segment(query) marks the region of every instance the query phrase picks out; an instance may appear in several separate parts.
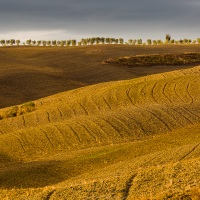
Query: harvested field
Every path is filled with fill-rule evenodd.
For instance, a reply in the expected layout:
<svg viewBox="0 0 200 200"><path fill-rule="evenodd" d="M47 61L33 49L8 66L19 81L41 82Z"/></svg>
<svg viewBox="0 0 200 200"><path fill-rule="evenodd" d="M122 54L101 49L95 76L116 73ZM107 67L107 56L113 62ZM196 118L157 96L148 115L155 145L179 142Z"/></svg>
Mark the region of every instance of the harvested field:
<svg viewBox="0 0 200 200"><path fill-rule="evenodd" d="M18 115L0 120L0 189L0 199L6 199L116 199L182 199L186 198L195 199L200 198L200 139L199 135L200 127L200 89L198 85L200 81L200 67L191 68L151 75L128 80L114 81L92 85L60 93L33 101L34 109L29 112L24 112ZM13 107L0 109L1 116Z"/></svg>

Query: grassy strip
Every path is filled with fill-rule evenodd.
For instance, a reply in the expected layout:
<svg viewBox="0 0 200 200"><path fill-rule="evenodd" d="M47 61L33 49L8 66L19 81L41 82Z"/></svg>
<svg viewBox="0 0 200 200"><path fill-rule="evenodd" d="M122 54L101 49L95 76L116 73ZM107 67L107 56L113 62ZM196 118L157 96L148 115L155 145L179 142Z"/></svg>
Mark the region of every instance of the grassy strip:
<svg viewBox="0 0 200 200"><path fill-rule="evenodd" d="M0 114L0 120L7 118L15 117L21 115L28 113L29 113L35 110L35 103L33 102L29 102L24 104L23 104L19 106L15 106L6 111L5 111L1 113Z"/></svg>
<svg viewBox="0 0 200 200"><path fill-rule="evenodd" d="M161 54L145 55L129 56L117 58L111 58L103 62L105 64L115 64L133 66L142 66L169 65L183 65L187 64L200 63L200 53L186 53L182 54Z"/></svg>

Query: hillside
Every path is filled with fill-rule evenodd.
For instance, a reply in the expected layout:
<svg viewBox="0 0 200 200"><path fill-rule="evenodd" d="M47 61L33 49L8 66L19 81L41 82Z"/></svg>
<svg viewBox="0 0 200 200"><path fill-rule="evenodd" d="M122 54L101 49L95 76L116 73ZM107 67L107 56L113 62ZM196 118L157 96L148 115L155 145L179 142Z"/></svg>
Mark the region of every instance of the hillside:
<svg viewBox="0 0 200 200"><path fill-rule="evenodd" d="M130 56L146 54L180 53L191 52L200 52L200 45L158 45L154 46L126 45L95 45L93 46L69 47L28 47L24 46L16 47L1 47L0 50L0 99L0 108L6 107L34 100L62 92L97 83L131 79L147 75L191 67L192 66L153 66L149 67L141 66L140 68L136 67L131 68L112 65L110 64L105 65L101 62L110 58L116 58L126 56Z"/></svg>
<svg viewBox="0 0 200 200"><path fill-rule="evenodd" d="M168 72L127 80L106 82L80 88L39 99L34 101L34 109L27 113L0 120L0 181L0 199L6 199L99 199L170 199L200 198L200 166L200 139L199 135L200 127L200 89L198 85L200 81L200 66L188 69ZM10 107L0 110L1 116L14 108Z"/></svg>

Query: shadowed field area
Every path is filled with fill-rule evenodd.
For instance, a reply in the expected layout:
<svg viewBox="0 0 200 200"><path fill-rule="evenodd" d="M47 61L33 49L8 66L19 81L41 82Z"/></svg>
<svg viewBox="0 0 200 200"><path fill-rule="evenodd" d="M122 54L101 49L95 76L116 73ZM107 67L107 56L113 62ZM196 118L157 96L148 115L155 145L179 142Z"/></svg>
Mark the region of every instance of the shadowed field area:
<svg viewBox="0 0 200 200"><path fill-rule="evenodd" d="M117 58L123 56L129 56L147 54L179 53L192 52L200 52L200 45L176 45L140 46L118 45L98 45L96 46L74 47L67 48L57 47L8 47L0 48L0 108L23 103L34 100L61 92L93 84L118 80L130 79L151 74L186 68L192 66L155 66L147 67L141 66L140 68L136 67L129 68L125 66L105 65L101 62L110 58Z"/></svg>
<svg viewBox="0 0 200 200"><path fill-rule="evenodd" d="M200 156L200 139L199 135L200 127L200 89L199 85L200 79L200 67L168 72L126 80L101 83L76 89L33 101L34 108L29 112L24 112L18 115L0 120L0 199L43 199L47 200L66 199L178 199L191 198L198 199L200 195ZM9 111L13 107L0 109L1 116Z"/></svg>

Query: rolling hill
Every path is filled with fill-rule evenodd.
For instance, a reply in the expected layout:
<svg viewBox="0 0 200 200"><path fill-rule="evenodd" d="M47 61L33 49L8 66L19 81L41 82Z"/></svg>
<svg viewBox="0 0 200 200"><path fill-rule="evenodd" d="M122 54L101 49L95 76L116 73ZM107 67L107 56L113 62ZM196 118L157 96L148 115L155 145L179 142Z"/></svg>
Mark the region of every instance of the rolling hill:
<svg viewBox="0 0 200 200"><path fill-rule="evenodd" d="M122 80L131 79L147 75L192 67L190 66L155 66L147 67L143 66L130 68L125 66L124 67L108 64L102 64L102 61L112 58L127 56L170 53L173 54L189 52L200 52L200 45L145 45L147 46L139 45L96 45L92 46L88 46L72 47L68 48L64 47L33 47L29 46L11 47L4 47L0 48L0 104L0 108L11 106L34 100L81 87L99 83Z"/></svg>
<svg viewBox="0 0 200 200"><path fill-rule="evenodd" d="M200 138L199 134L200 128L200 89L198 85L200 81L200 66L188 69L173 71L126 80L105 82L83 87L46 97L33 101L34 109L29 112L0 120L0 199L6 199L89 199L191 199L200 198L200 156ZM13 106L0 109L1 116L13 109Z"/></svg>

